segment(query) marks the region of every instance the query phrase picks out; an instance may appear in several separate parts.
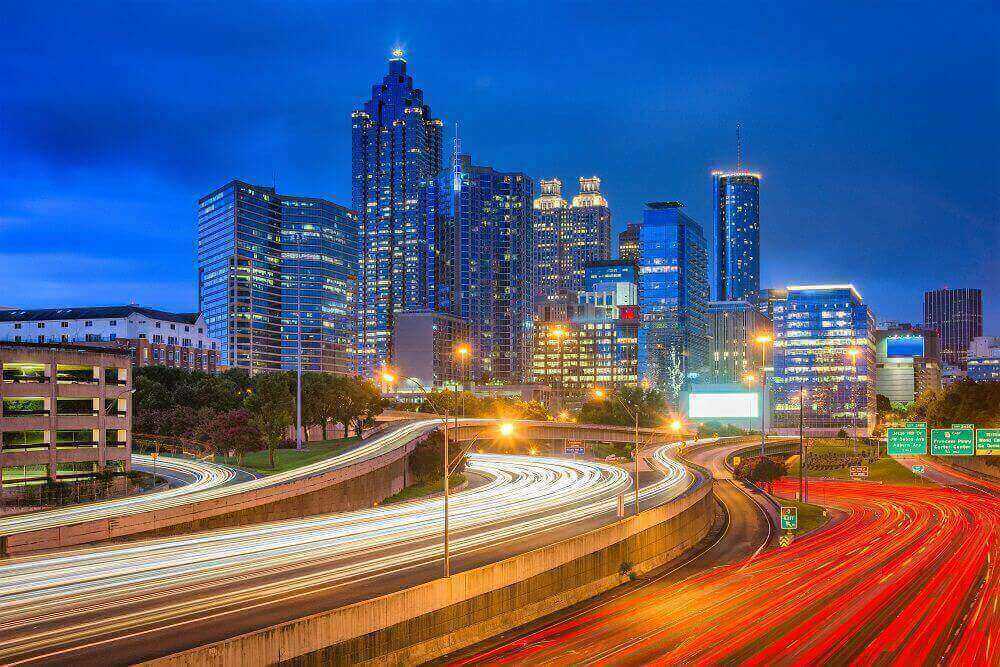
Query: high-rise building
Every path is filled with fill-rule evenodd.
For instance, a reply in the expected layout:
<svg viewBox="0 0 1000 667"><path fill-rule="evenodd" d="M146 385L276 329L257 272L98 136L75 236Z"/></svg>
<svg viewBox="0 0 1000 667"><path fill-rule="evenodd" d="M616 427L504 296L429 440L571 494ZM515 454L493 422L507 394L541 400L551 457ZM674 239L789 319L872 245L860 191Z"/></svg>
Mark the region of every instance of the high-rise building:
<svg viewBox="0 0 1000 667"><path fill-rule="evenodd" d="M433 118L420 89L414 87L402 50L393 51L387 74L372 86L371 98L352 115L352 202L359 216L359 251L360 257L358 346L359 370L366 375L393 361L393 319L396 312L437 308L435 277L437 229L431 213L434 185L442 166L441 138L442 122Z"/></svg>
<svg viewBox="0 0 1000 667"><path fill-rule="evenodd" d="M967 376L969 380L980 382L987 381L1000 381L1000 337L994 336L981 336L975 338L970 344L968 355L967 370Z"/></svg>
<svg viewBox="0 0 1000 667"><path fill-rule="evenodd" d="M731 172L721 171L713 172L713 204L716 241L716 300L721 301L750 301L756 297L760 289L759 192L760 175L743 169L741 145L737 127L737 169Z"/></svg>
<svg viewBox="0 0 1000 667"><path fill-rule="evenodd" d="M909 404L926 391L942 387L940 349L937 332L922 329L909 324L893 322L887 323L876 332L876 391L894 403Z"/></svg>
<svg viewBox="0 0 1000 667"><path fill-rule="evenodd" d="M706 245L702 226L683 212L683 204L675 201L647 203L640 232L639 303L641 322L639 333L638 374L675 401L686 384L699 378L705 372L709 353L707 306L709 299Z"/></svg>
<svg viewBox="0 0 1000 667"><path fill-rule="evenodd" d="M927 291L924 295L924 327L938 332L940 338L942 359L945 363L964 368L968 357L968 346L974 338L983 335L983 320L982 293L980 289L945 289Z"/></svg>
<svg viewBox="0 0 1000 667"><path fill-rule="evenodd" d="M705 380L714 383L740 383L748 374L760 378L762 357L760 345L754 341L761 334L772 335L772 323L758 311L756 305L747 301L713 301L708 303L708 317L710 344L708 369ZM764 348L764 363L767 363L768 350Z"/></svg>
<svg viewBox="0 0 1000 667"><path fill-rule="evenodd" d="M455 240L453 277L454 281L452 312L469 323L473 379L514 383L522 382L530 369L533 284L535 278L533 258L532 180L521 172L501 172L487 166L474 165L469 155L461 155L453 184L451 222Z"/></svg>
<svg viewBox="0 0 1000 667"><path fill-rule="evenodd" d="M798 432L800 391L808 392L803 416L812 434L836 436L840 430L861 435L869 434L874 424L875 412L875 329L873 315L852 285L789 286L787 299L774 303L774 370L771 378L773 425L779 432Z"/></svg>
<svg viewBox="0 0 1000 667"><path fill-rule="evenodd" d="M247 369L253 372L296 368L300 321L304 370L354 373L354 310L357 269L357 224L354 212L322 199L278 195L275 189L234 180L199 200L199 305L210 337L219 341L222 365Z"/></svg>
<svg viewBox="0 0 1000 667"><path fill-rule="evenodd" d="M600 191L600 178L580 178L580 191L568 206L561 193L562 183L559 179L541 180L541 194L533 202L536 247L535 258L537 269L536 302L565 293L582 291L586 264L611 258L611 213L607 202Z"/></svg>
<svg viewBox="0 0 1000 667"><path fill-rule="evenodd" d="M639 223L635 223L629 222L623 231L618 234L618 257L619 259L637 264L639 260L639 231L640 227Z"/></svg>
<svg viewBox="0 0 1000 667"><path fill-rule="evenodd" d="M755 301L757 305L759 312L771 322L774 318L773 309L775 303L782 302L786 299L788 294L786 289L774 288L766 288L758 291Z"/></svg>

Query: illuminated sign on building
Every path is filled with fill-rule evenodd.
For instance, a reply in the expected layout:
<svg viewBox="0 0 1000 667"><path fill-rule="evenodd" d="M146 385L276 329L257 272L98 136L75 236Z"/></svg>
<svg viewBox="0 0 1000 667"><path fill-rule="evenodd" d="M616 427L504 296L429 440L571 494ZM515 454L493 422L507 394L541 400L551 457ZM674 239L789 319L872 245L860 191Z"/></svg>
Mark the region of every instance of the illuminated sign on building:
<svg viewBox="0 0 1000 667"><path fill-rule="evenodd" d="M891 336L885 339L886 353L886 358L910 358L924 356L924 341L923 336Z"/></svg>
<svg viewBox="0 0 1000 667"><path fill-rule="evenodd" d="M718 392L704 393L692 392L688 399L688 416L692 419L724 419L755 418L760 416L759 395L753 392Z"/></svg>

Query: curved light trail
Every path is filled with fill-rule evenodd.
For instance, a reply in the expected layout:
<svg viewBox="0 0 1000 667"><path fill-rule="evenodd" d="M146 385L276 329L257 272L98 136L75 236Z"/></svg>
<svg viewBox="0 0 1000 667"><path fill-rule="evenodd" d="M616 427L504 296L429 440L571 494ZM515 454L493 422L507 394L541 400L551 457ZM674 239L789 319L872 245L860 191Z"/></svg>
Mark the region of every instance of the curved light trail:
<svg viewBox="0 0 1000 667"><path fill-rule="evenodd" d="M212 623L233 615L247 615L248 629L254 629L253 611L278 604L297 617L296 599L391 573L395 576L441 559L442 499L433 498L366 510L215 531L186 537L167 538L8 560L0 568L0 661L8 664L71 658L74 651L102 647L113 653L116 640L176 632L186 626ZM485 484L454 495L451 501L452 550L459 555L614 510L618 495L629 493L632 478L622 469L599 463L535 457L469 454L469 469L489 479ZM669 458L665 446L654 457L664 477L640 491L645 499L661 493L664 500L687 490L692 478L683 466Z"/></svg>
<svg viewBox="0 0 1000 667"><path fill-rule="evenodd" d="M905 665L929 664L1000 665L996 628L1000 627L1000 504L993 485L976 494L949 488L907 487L817 480L810 482L811 502L843 509L847 516L830 527L758 557L705 571L678 583L654 585L453 664L588 665L669 665L690 664L801 665L822 663ZM795 483L777 484L777 492L791 496Z"/></svg>

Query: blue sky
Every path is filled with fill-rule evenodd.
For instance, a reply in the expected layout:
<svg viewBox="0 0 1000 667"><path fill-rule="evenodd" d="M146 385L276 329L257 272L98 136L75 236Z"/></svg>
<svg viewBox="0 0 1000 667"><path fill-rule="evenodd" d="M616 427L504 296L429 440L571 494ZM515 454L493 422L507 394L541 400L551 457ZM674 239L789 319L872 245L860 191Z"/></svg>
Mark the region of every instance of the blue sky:
<svg viewBox="0 0 1000 667"><path fill-rule="evenodd" d="M923 290L944 286L977 286L986 290L987 332L1000 333L1000 130L1000 48L997 44L998 12L990 3L840 3L836 7L773 3L226 3L220 2L116 4L93 2L5 8L5 35L0 48L0 305L33 307L137 302L170 310L195 308L195 201L232 177L276 185L284 193L323 196L350 206L350 113L365 100L393 44L406 48L410 70L436 115L449 126L460 121L464 148L478 162L540 178L559 176L573 193L579 175L600 175L618 229L639 216L645 200L679 199L708 228L710 170L735 164L735 124L743 122L747 163L762 173L762 280L767 285L853 281L879 318L920 320Z"/></svg>

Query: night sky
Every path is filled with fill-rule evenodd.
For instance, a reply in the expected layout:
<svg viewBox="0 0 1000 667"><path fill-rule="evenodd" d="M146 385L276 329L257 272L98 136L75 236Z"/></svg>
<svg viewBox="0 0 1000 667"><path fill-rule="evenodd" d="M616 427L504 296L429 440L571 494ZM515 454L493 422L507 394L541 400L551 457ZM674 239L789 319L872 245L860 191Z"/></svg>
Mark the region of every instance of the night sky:
<svg viewBox="0 0 1000 667"><path fill-rule="evenodd" d="M1000 334L1000 130L1000 55L997 10L988 3L899 3L875 9L862 2L847 8L761 3L624 4L474 3L173 3L118 6L89 2L26 9L5 3L0 61L0 305L32 307L134 303L186 311L196 308L195 207L197 198L234 177L350 205L350 116L384 72L391 47L400 44L434 114L445 121L448 155L454 122L460 122L464 148L476 162L541 178L559 176L574 195L579 175L599 175L618 230L640 216L644 201L679 199L710 233L710 170L735 166L735 123L742 122L747 164L761 173L762 281L765 286L852 281L880 319L922 320L922 291L943 286L984 288L987 333Z"/></svg>

